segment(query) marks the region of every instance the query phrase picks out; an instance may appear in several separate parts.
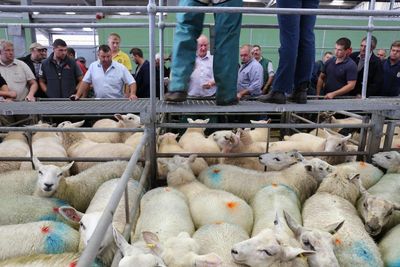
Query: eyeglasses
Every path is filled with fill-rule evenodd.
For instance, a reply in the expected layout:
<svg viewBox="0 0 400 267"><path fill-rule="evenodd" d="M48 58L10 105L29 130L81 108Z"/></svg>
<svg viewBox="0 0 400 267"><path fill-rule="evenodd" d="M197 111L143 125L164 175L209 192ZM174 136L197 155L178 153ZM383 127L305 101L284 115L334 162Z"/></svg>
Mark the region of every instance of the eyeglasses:
<svg viewBox="0 0 400 267"><path fill-rule="evenodd" d="M37 49L37 51L42 52L47 52L47 48L42 48L44 49Z"/></svg>

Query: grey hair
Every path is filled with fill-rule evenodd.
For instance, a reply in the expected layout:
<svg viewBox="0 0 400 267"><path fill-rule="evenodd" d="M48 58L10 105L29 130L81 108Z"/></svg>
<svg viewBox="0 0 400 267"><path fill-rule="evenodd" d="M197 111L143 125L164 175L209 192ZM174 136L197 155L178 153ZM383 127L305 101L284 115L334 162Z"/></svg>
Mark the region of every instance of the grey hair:
<svg viewBox="0 0 400 267"><path fill-rule="evenodd" d="M14 46L12 42L8 40L2 39L0 41L0 49L1 51L5 49L5 47L10 46L14 47L12 46Z"/></svg>

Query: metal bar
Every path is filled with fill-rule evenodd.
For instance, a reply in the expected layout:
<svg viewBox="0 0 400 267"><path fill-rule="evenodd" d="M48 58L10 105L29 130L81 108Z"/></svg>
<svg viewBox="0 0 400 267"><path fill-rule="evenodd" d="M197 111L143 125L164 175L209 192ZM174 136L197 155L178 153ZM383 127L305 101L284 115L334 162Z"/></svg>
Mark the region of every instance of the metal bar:
<svg viewBox="0 0 400 267"><path fill-rule="evenodd" d="M368 160L370 160L373 154L379 152L380 142L383 130L384 120L384 116L383 116L377 112L372 113L371 121L372 127L371 127L369 136L368 137L368 145L367 149L369 153L368 156Z"/></svg>
<svg viewBox="0 0 400 267"><path fill-rule="evenodd" d="M367 134L370 130L370 127L369 129L365 128L361 128L360 133L360 139L358 149L358 151L365 151L366 144L367 140ZM369 123L370 119L368 116L364 116L362 119L362 122L365 123ZM361 158L358 159L361 160Z"/></svg>
<svg viewBox="0 0 400 267"><path fill-rule="evenodd" d="M264 152L266 153L159 153L158 152L157 157L172 157L175 155L184 156L182 157L187 157L193 154L195 154L199 156L199 157L216 158L224 157L228 158L249 157L256 157L269 152ZM369 152L362 151L340 152L326 152L322 151L318 152L303 152L299 151L302 155L307 156L331 156L352 155L367 155L368 153Z"/></svg>
<svg viewBox="0 0 400 267"><path fill-rule="evenodd" d="M53 128L55 127L50 128L32 127L27 126L25 127L0 127L0 132L7 132L11 131L22 132L144 132L144 128L89 128L83 127L85 128Z"/></svg>
<svg viewBox="0 0 400 267"><path fill-rule="evenodd" d="M95 157L38 157L40 161L46 162L44 161L61 162L67 161L86 162L104 162L116 160L123 160L127 161L131 158L129 157L101 157L103 158ZM31 157L0 157L0 161L31 161Z"/></svg>
<svg viewBox="0 0 400 267"><path fill-rule="evenodd" d="M160 13L159 18L158 29L159 27L159 52L160 56L159 69L159 90L160 100L164 100L164 52L165 54L164 47L164 32L165 26L163 13ZM164 6L164 0L159 0L159 6Z"/></svg>
<svg viewBox="0 0 400 267"><path fill-rule="evenodd" d="M383 150L386 151L390 150L392 145L394 133L395 133L396 123L395 123L391 121L386 123L387 126L385 136Z"/></svg>
<svg viewBox="0 0 400 267"><path fill-rule="evenodd" d="M364 117L360 115L350 112L346 111L338 111L335 113L337 113L347 116L355 118L362 120Z"/></svg>
<svg viewBox="0 0 400 267"><path fill-rule="evenodd" d="M91 242L89 242L87 246L84 250L77 264L77 267L82 267L91 266L91 264L94 260L102 240L107 229L112 221L114 213L122 196L133 171L140 156L141 151L147 140L148 136L146 131L140 142L136 148L126 168L119 181L117 186L110 199L91 238Z"/></svg>
<svg viewBox="0 0 400 267"><path fill-rule="evenodd" d="M302 117L294 113L292 113L291 116L304 122L311 124L316 124L316 123Z"/></svg>

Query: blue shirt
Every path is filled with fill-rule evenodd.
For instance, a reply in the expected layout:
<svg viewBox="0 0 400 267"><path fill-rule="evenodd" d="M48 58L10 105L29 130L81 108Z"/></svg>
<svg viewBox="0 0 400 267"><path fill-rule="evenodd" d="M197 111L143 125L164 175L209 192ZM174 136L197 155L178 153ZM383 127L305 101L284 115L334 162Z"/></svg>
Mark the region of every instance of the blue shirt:
<svg viewBox="0 0 400 267"><path fill-rule="evenodd" d="M383 66L384 76L383 74L384 81L382 89L379 95L384 96L398 96L400 93L400 61L392 65L391 66L390 59L386 59L383 64Z"/></svg>
<svg viewBox="0 0 400 267"><path fill-rule="evenodd" d="M239 92L243 90L248 90L251 96L256 96L261 95L261 92L263 84L263 68L260 63L253 59L251 59L248 63L241 66L238 73L237 90Z"/></svg>
<svg viewBox="0 0 400 267"><path fill-rule="evenodd" d="M326 76L326 81L325 86L323 91L325 94L336 91L346 85L347 85L348 81L357 81L357 66L355 62L351 59L347 58L343 61L337 64L336 63L336 57L329 59L325 64L325 68L323 72ZM344 95L349 95L348 93Z"/></svg>
<svg viewBox="0 0 400 267"><path fill-rule="evenodd" d="M136 82L125 66L115 61L113 61L108 69L104 72L103 68L99 60L91 64L83 79L83 81L87 83L92 84L96 98L124 98L124 85L126 84L130 85Z"/></svg>

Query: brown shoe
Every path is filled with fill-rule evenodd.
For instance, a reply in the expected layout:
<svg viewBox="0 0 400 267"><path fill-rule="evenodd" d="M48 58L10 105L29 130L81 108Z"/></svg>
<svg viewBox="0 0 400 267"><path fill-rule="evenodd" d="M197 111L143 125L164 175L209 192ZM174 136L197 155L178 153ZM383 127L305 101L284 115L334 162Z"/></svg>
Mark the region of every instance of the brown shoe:
<svg viewBox="0 0 400 267"><path fill-rule="evenodd" d="M172 102L182 102L186 101L187 97L187 92L185 91L173 91L165 93L164 98L165 101Z"/></svg>

